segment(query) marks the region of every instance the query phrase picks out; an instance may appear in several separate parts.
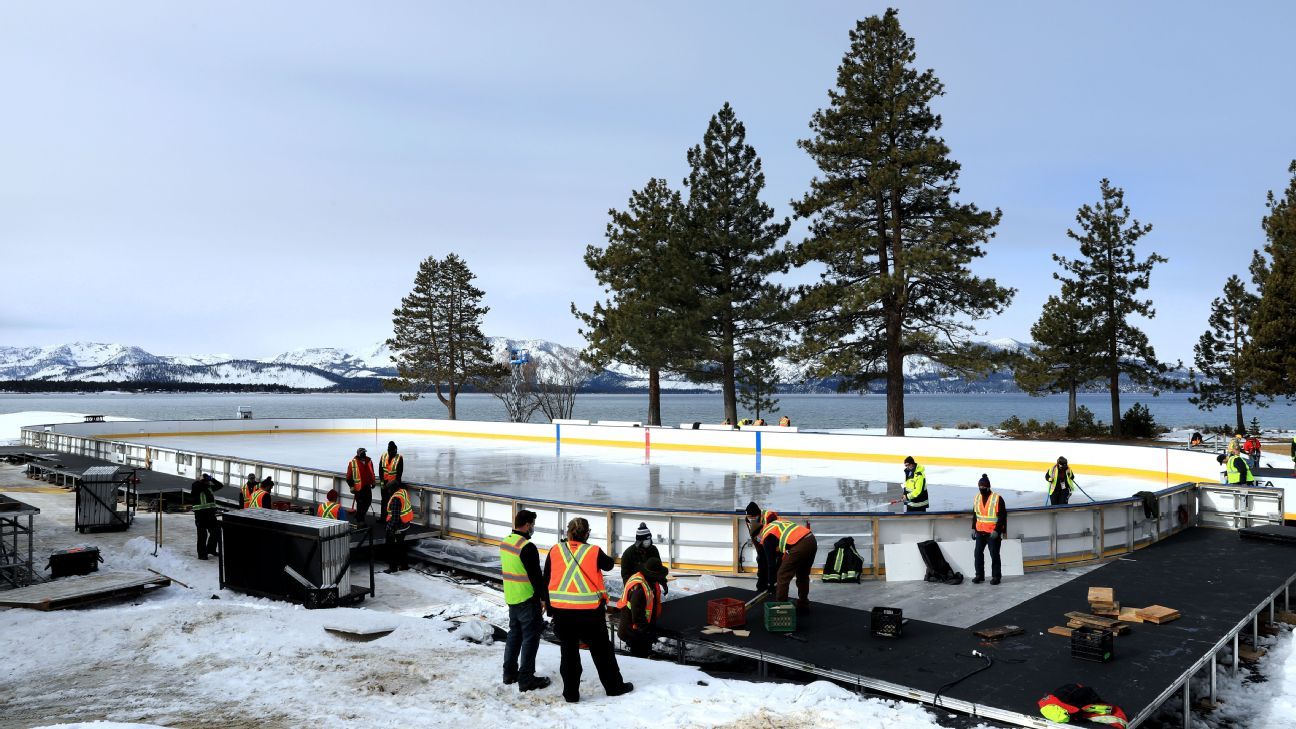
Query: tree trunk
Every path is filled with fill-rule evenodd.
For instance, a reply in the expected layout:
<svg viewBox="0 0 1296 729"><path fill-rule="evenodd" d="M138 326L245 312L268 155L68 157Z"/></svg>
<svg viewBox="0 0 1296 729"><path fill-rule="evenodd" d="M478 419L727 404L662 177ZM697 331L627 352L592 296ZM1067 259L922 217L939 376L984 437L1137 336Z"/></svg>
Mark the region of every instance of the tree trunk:
<svg viewBox="0 0 1296 729"><path fill-rule="evenodd" d="M457 388L452 382L449 388L449 394L446 403L448 420L456 420L456 410Z"/></svg>
<svg viewBox="0 0 1296 729"><path fill-rule="evenodd" d="M737 424L736 379L736 371L734 349L734 328L732 320L725 320L723 328L723 335L724 339L721 343L722 386L724 401L725 414L731 423Z"/></svg>
<svg viewBox="0 0 1296 729"><path fill-rule="evenodd" d="M898 312L889 312L887 316L886 332L887 338L887 390L886 394L887 436L905 436L903 357L901 347L901 324Z"/></svg>
<svg viewBox="0 0 1296 729"><path fill-rule="evenodd" d="M1112 435L1117 438L1121 437L1119 377L1120 372L1118 367L1113 367L1110 376L1110 390L1112 421Z"/></svg>
<svg viewBox="0 0 1296 729"><path fill-rule="evenodd" d="M648 425L657 426L661 426L661 409L660 372L659 368L651 367L648 370L648 394L649 398L648 409Z"/></svg>
<svg viewBox="0 0 1296 729"><path fill-rule="evenodd" d="M1074 382L1069 383L1068 400L1068 424L1074 423L1077 417L1077 384Z"/></svg>
<svg viewBox="0 0 1296 729"><path fill-rule="evenodd" d="M1236 415L1237 433L1246 433L1242 406L1242 398L1240 388L1235 385L1234 392L1234 396Z"/></svg>

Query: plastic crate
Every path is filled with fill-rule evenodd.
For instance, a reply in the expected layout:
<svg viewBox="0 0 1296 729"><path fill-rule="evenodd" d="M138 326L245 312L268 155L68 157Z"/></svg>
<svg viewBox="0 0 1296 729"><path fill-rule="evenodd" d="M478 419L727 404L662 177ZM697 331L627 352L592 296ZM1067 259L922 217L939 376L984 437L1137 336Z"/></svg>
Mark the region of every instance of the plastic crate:
<svg viewBox="0 0 1296 729"><path fill-rule="evenodd" d="M898 608L873 607L871 617L871 635L878 638L897 638L901 636L903 624L903 610Z"/></svg>
<svg viewBox="0 0 1296 729"><path fill-rule="evenodd" d="M1071 639L1071 654L1073 658L1103 663L1111 661L1114 656L1114 635L1109 631L1096 628L1078 628L1072 630Z"/></svg>
<svg viewBox="0 0 1296 729"><path fill-rule="evenodd" d="M792 602L769 602L764 605L764 627L767 632L794 632L797 626L796 611Z"/></svg>
<svg viewBox="0 0 1296 729"><path fill-rule="evenodd" d="M707 604L707 620L708 624L726 628L740 627L746 624L746 609L744 601L733 598L710 599Z"/></svg>

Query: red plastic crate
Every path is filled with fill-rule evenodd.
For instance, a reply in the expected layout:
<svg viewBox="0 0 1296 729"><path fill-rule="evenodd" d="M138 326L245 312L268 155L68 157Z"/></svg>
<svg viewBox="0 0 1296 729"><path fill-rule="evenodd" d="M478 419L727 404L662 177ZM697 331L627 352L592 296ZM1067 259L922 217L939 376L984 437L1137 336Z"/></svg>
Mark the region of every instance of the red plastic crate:
<svg viewBox="0 0 1296 729"><path fill-rule="evenodd" d="M746 624L746 611L744 601L733 598L721 598L707 601L707 622L712 625L727 628L739 627Z"/></svg>

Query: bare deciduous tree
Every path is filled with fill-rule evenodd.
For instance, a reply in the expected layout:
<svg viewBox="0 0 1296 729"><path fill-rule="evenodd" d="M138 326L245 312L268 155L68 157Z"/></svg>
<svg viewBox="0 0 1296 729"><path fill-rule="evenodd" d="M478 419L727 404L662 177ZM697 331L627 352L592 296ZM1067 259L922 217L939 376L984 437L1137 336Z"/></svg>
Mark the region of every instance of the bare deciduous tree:
<svg viewBox="0 0 1296 729"><path fill-rule="evenodd" d="M541 404L538 394L537 383L537 366L535 362L528 362L508 369L498 376L483 381L484 388L503 403L510 422L527 422Z"/></svg>
<svg viewBox="0 0 1296 729"><path fill-rule="evenodd" d="M594 369L581 358L578 353L557 352L549 358L554 365L552 374L548 374L536 382L535 394L540 411L551 420L569 418L573 415L577 391L594 375Z"/></svg>

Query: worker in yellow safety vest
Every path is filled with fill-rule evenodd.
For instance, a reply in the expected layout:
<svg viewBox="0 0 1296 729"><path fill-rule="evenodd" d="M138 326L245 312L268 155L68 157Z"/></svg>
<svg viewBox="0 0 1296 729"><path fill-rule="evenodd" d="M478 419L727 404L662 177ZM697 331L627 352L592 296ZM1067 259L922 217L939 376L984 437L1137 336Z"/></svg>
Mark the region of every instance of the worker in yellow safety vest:
<svg viewBox="0 0 1296 729"><path fill-rule="evenodd" d="M403 456L398 453L397 447L393 440L388 442L387 448L380 458L379 463L379 475L381 500L380 519L386 523L386 504L397 487L403 484Z"/></svg>
<svg viewBox="0 0 1296 729"><path fill-rule="evenodd" d="M1006 535L1007 510L1002 497L998 493L993 493L988 475L983 473L978 482L978 493L974 498L974 512L975 524L973 535L975 542L974 566L976 574L972 582L977 585L985 581L984 554L987 544L990 550L992 566L992 585L999 585L1002 580L1000 554L1001 544Z"/></svg>
<svg viewBox="0 0 1296 729"><path fill-rule="evenodd" d="M317 510L317 516L323 518L338 520L342 518L338 494L336 490L330 490L326 496L326 501L318 505Z"/></svg>
<svg viewBox="0 0 1296 729"><path fill-rule="evenodd" d="M917 464L914 458L910 456L905 458L903 465L905 477L903 501L907 512L927 512L929 505L929 497L926 482L924 467Z"/></svg>
<svg viewBox="0 0 1296 729"><path fill-rule="evenodd" d="M507 685L517 683L521 692L547 688L551 682L549 678L535 675L535 659L544 628L543 612L549 597L536 546L530 540L534 533L537 514L524 508L515 515L513 531L501 541L499 554L504 585L504 593L509 612L509 627L505 645L503 671L503 683Z"/></svg>
<svg viewBox="0 0 1296 729"><path fill-rule="evenodd" d="M791 427L791 422L790 417L785 415L780 417L779 426L784 427Z"/></svg>
<svg viewBox="0 0 1296 729"><path fill-rule="evenodd" d="M1253 484L1254 480L1253 474L1244 457L1239 454L1219 454L1216 462L1223 464L1226 470L1226 483L1248 485Z"/></svg>
<svg viewBox="0 0 1296 729"><path fill-rule="evenodd" d="M1067 504L1072 494L1077 487L1074 478L1074 472L1069 468L1067 458L1059 457L1056 463L1045 472L1044 476L1048 484L1048 494L1051 505Z"/></svg>
<svg viewBox="0 0 1296 729"><path fill-rule="evenodd" d="M569 703L579 702L579 687L582 671L580 649L582 644L587 646L603 686L608 696L618 696L633 691L633 685L624 681L620 672L607 630L605 603L607 596L602 573L615 568L615 561L598 547L588 544L590 525L585 518L576 517L567 524L565 539L550 548L544 571L549 597L549 609L560 644L560 674L563 680L563 697Z"/></svg>
<svg viewBox="0 0 1296 729"><path fill-rule="evenodd" d="M797 611L804 612L809 610L809 577L817 552L817 542L809 527L781 518L775 512L767 511L765 524L759 536L759 542L765 553L767 565L774 576L774 601L784 601L788 599L791 581L795 580L798 594Z"/></svg>
<svg viewBox="0 0 1296 729"><path fill-rule="evenodd" d="M656 623L661 614L663 602L663 588L669 571L656 556L647 559L640 570L625 582L621 597L618 601L618 635L627 645L632 656L649 657L655 638Z"/></svg>
<svg viewBox="0 0 1296 729"><path fill-rule="evenodd" d="M386 505L386 516L385 533L388 567L383 573L390 574L400 570L408 570L409 566L405 541L405 537L414 517L409 492L402 486L392 493Z"/></svg>

